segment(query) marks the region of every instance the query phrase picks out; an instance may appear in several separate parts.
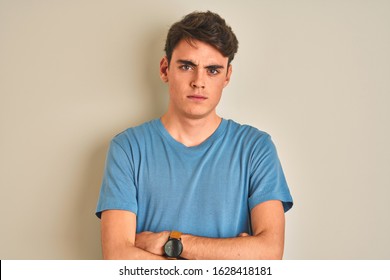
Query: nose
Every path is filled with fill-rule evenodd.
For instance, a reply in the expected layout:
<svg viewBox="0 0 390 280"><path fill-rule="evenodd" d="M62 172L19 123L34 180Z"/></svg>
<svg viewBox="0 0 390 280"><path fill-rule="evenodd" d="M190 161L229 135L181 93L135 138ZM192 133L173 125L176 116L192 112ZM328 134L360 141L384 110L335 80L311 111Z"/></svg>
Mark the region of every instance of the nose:
<svg viewBox="0 0 390 280"><path fill-rule="evenodd" d="M205 83L202 71L198 71L200 70L194 72L194 75L192 80L190 86L195 89L195 88L199 88L204 89L205 87Z"/></svg>
<svg viewBox="0 0 390 280"><path fill-rule="evenodd" d="M193 82L191 84L192 89L193 88L200 88L204 89L206 87L203 85L199 85Z"/></svg>

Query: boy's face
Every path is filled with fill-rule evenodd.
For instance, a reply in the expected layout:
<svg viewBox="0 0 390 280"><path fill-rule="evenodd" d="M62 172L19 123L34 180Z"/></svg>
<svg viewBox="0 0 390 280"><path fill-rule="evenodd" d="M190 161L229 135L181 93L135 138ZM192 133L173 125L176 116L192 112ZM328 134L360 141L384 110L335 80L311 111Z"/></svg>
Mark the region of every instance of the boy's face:
<svg viewBox="0 0 390 280"><path fill-rule="evenodd" d="M203 42L195 40L192 42L193 46L189 44L184 40L181 40L173 51L171 61L168 68L168 61L165 56L160 63L160 73L161 79L169 85L169 92L170 96L168 112L176 114L176 116L194 119L206 118L216 116L216 107L220 100L223 89L229 82L232 70L231 65L228 66L228 58L223 56L219 51L212 46Z"/></svg>

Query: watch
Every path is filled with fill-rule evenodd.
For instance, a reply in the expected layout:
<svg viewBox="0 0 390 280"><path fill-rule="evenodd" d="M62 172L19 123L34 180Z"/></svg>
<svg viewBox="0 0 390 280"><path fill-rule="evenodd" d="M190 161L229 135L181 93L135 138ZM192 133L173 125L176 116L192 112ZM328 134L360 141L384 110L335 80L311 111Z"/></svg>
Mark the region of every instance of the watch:
<svg viewBox="0 0 390 280"><path fill-rule="evenodd" d="M183 233L176 231L171 231L170 235L167 242L165 243L164 248L165 255L169 258L179 258L183 250L183 245L181 241L181 234Z"/></svg>

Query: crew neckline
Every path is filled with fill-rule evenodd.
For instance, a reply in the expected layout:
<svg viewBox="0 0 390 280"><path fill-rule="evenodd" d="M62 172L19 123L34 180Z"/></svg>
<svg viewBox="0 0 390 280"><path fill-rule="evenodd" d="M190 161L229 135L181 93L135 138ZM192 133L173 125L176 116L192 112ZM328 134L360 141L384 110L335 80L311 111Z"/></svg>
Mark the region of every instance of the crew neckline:
<svg viewBox="0 0 390 280"><path fill-rule="evenodd" d="M172 137L163 124L160 118L154 120L154 123L156 127L157 127L159 131L167 141L179 149L187 151L198 151L207 148L214 142L219 138L219 136L223 134L227 126L228 122L226 119L222 118L220 123L215 131L206 139L201 143L198 145L189 147L178 141Z"/></svg>

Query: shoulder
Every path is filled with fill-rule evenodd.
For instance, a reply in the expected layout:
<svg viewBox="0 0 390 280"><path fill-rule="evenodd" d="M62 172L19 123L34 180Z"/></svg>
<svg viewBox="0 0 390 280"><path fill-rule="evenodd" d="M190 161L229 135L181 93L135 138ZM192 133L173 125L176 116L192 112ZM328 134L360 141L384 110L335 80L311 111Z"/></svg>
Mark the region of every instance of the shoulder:
<svg viewBox="0 0 390 280"><path fill-rule="evenodd" d="M148 138L153 138L157 131L155 126L156 120L152 120L139 125L128 128L114 136L111 141L111 145L118 145L122 147L122 148L126 150L133 146L137 146L141 145L142 147L146 143Z"/></svg>
<svg viewBox="0 0 390 280"><path fill-rule="evenodd" d="M244 124L240 124L232 120L228 120L226 139L229 143L237 149L238 147L243 153L247 153L251 159L257 158L258 159L265 159L263 158L268 157L277 158L277 153L276 148L272 140L271 135L264 131L260 130L252 125Z"/></svg>
<svg viewBox="0 0 390 280"><path fill-rule="evenodd" d="M240 141L245 141L243 142L247 144L252 143L258 143L270 141L271 137L267 132L260 130L257 128L251 125L245 124L241 124L232 120L227 120L227 133L228 137L235 138Z"/></svg>

